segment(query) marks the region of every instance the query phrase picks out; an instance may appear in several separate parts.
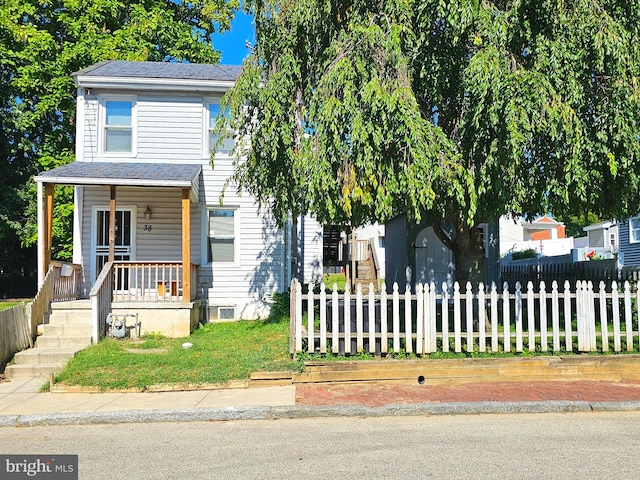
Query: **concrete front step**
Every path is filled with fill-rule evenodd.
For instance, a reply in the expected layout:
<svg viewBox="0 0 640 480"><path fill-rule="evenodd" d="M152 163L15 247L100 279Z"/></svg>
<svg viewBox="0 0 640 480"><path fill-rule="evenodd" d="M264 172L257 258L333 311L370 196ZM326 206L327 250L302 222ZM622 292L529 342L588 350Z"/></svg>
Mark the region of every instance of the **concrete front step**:
<svg viewBox="0 0 640 480"><path fill-rule="evenodd" d="M76 301L54 302L51 305L51 311L49 321L46 323L53 324L91 324L91 304L89 300L78 300Z"/></svg>
<svg viewBox="0 0 640 480"><path fill-rule="evenodd" d="M49 324L47 325L43 325L43 336L60 335L69 335L74 336L85 335L91 338L92 332L92 324Z"/></svg>
<svg viewBox="0 0 640 480"><path fill-rule="evenodd" d="M48 320L47 324L91 324L91 310L82 311L74 310L55 310L57 311L52 311Z"/></svg>
<svg viewBox="0 0 640 480"><path fill-rule="evenodd" d="M18 365L10 365L5 368L5 378L9 379L28 378L48 378L51 373L55 374L59 372L64 368L60 365L44 364L34 365L24 364Z"/></svg>
<svg viewBox="0 0 640 480"><path fill-rule="evenodd" d="M15 354L13 362L14 365L29 365L50 364L64 366L74 355L79 349L72 347L39 347L22 351Z"/></svg>
<svg viewBox="0 0 640 480"><path fill-rule="evenodd" d="M45 336L43 335L38 337L36 344L38 348L57 347L76 347L81 349L89 346L92 342L91 335L57 335Z"/></svg>

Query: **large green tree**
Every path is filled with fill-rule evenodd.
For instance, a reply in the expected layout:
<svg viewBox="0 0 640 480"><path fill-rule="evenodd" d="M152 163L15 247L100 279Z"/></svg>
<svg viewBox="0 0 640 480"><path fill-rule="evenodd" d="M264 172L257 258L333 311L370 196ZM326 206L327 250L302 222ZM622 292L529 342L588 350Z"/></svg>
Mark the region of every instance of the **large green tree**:
<svg viewBox="0 0 640 480"><path fill-rule="evenodd" d="M256 0L246 5L255 15L257 45L244 64L242 76L229 98L230 126L248 138L238 153L246 154L235 179L241 188L254 194L282 220L289 214L314 213L321 221L359 224L372 220L383 221L399 213L430 221L441 240L455 253L458 280L477 279L483 262L479 224L506 214L531 217L548 211L560 216L590 212L606 219L637 213L640 208L640 100L638 86L640 71L640 2L636 0L372 0Z"/></svg>
<svg viewBox="0 0 640 480"><path fill-rule="evenodd" d="M0 151L0 244L27 247L35 242L37 235L35 221L35 188L30 179L34 174L74 160L75 114L76 89L70 74L99 61L108 60L185 61L208 63L218 63L221 54L212 47L211 34L229 28L231 19L239 4L239 0L143 0L133 1L111 0L3 0L0 9ZM60 187L56 192L56 210L54 214L54 244L58 258L71 258L71 191ZM11 257L10 252L1 251L3 258Z"/></svg>

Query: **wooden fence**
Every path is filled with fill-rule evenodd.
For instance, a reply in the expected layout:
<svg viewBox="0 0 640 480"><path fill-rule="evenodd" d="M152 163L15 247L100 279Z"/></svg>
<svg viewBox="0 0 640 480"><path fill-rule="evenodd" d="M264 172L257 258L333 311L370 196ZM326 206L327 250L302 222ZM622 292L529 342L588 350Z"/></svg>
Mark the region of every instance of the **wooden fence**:
<svg viewBox="0 0 640 480"><path fill-rule="evenodd" d="M481 282L475 292L469 282L463 291L456 282L451 292L444 283L439 294L434 284L418 285L416 292L400 292L396 283L391 294L385 291L375 294L373 288L363 296L361 284L357 285L355 295L348 291L339 293L335 284L330 293L322 283L319 295L312 292L303 294L300 283L294 280L291 287L291 355L305 351L313 353L350 355L363 352L379 355L402 352L420 355L442 352L521 352L528 351L555 352L578 352L639 351L638 310L640 303L640 283L619 285L614 281L607 286L601 281L596 289L591 282L579 281L572 285L566 280L561 288L555 280L549 290L543 281L535 292L531 281L524 290L518 282L512 293L504 283L500 292L494 283L488 290Z"/></svg>
<svg viewBox="0 0 640 480"><path fill-rule="evenodd" d="M31 315L29 306L23 303L4 310L0 310L0 362L7 362L17 352L26 348L32 346Z"/></svg>

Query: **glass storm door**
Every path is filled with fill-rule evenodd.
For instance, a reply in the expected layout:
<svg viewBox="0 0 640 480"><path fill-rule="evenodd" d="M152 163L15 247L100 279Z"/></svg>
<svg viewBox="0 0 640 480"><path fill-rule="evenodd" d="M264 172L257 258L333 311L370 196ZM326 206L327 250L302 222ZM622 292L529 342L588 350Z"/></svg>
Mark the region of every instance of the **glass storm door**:
<svg viewBox="0 0 640 480"><path fill-rule="evenodd" d="M127 261L132 260L133 245L132 214L132 210L116 210L115 225L115 250L114 261ZM108 262L109 248L109 227L110 213L108 209L98 209L96 213L95 226L96 230L95 259L95 278L99 275L104 265ZM120 287L126 287L124 284Z"/></svg>

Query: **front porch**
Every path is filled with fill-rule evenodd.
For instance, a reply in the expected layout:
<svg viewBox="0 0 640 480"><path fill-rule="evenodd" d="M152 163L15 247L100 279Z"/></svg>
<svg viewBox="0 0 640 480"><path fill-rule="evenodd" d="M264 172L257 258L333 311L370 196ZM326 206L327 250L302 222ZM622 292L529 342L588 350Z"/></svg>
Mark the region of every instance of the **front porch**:
<svg viewBox="0 0 640 480"><path fill-rule="evenodd" d="M200 260L199 242L200 220L199 197L200 165L180 165L179 169L170 164L99 162L74 162L40 174L35 179L38 187L39 273L39 286L42 293L40 321L45 322L47 303L58 300L49 293L60 289L66 274L73 271L74 281L64 299L89 298L91 307L92 341L96 342L107 333L106 320L108 315L136 315L141 323L141 333L154 332L173 337L188 335L197 324L200 313L200 301L196 299L197 264ZM55 185L74 185L74 210L73 263L56 263L51 260Z"/></svg>

